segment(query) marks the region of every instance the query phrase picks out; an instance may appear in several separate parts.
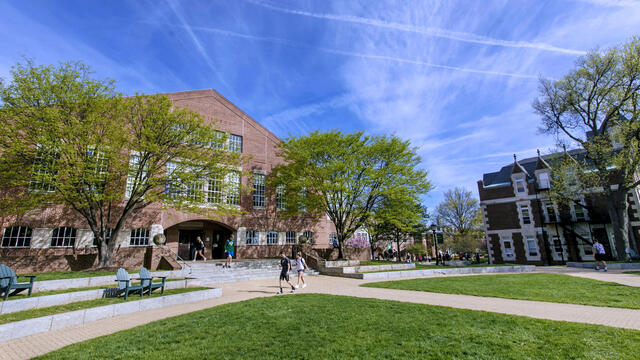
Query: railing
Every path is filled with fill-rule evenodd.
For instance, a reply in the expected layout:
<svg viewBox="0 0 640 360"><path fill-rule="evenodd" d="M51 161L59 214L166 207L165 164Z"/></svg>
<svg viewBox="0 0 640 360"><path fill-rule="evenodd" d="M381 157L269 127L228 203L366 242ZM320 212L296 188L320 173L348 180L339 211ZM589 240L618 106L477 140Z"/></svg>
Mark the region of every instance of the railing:
<svg viewBox="0 0 640 360"><path fill-rule="evenodd" d="M182 261L182 265L187 267L189 270L188 274L192 274L192 268L188 263L187 265L187 261L183 259L175 252L169 247L165 247L165 249L167 249L176 256L176 261Z"/></svg>

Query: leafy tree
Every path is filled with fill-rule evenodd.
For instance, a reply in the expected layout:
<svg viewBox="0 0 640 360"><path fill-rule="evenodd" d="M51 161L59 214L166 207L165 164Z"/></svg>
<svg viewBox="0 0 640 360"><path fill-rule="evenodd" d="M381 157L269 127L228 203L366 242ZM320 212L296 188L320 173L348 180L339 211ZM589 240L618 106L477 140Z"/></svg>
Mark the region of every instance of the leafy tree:
<svg viewBox="0 0 640 360"><path fill-rule="evenodd" d="M124 98L114 90L114 81L93 79L89 67L79 62L62 63L58 66L38 66L29 60L13 67L10 82L0 84L0 184L2 215L36 214L38 210L54 206L69 208L84 218L93 233L98 252L98 267L111 267L118 242L116 237L127 221L152 203L179 208L183 211L198 211L213 216L236 211L233 202L207 198L203 190L205 181L235 177L233 167L240 164L240 155L224 150L225 138L208 126L198 114L187 109L175 108L167 96L139 96ZM230 194L225 200L234 200L239 189L234 181L219 181L219 189ZM202 206L211 202L218 203L213 207Z"/></svg>
<svg viewBox="0 0 640 360"><path fill-rule="evenodd" d="M418 202L417 198L414 199L403 197L402 200L391 198L385 198L378 207L374 210L370 227L377 238L385 239L396 243L396 248L400 251L401 244L405 242L411 237L416 235L420 240L422 237L420 231L422 223L422 208Z"/></svg>
<svg viewBox="0 0 640 360"><path fill-rule="evenodd" d="M286 201L286 213L294 214L304 211L318 215L326 214L335 226L339 245L339 257L344 259L344 241L349 238L372 217L374 211L386 199L392 199L401 203L408 203L418 195L428 192L431 186L427 179L427 171L416 169L421 160L408 141L404 141L394 136L366 136L361 132L346 134L336 130L322 133L317 131L305 136L291 138L281 144L280 153L285 163L274 168L269 180L271 188L282 187Z"/></svg>
<svg viewBox="0 0 640 360"><path fill-rule="evenodd" d="M559 144L573 144L583 151L584 157L574 158L570 161L557 161L554 171L553 193L557 195L572 193L576 195L596 192L604 197L614 233L616 252L621 259L629 245L629 225L627 192L640 184L636 177L640 160L640 127L638 123L640 112L640 38L636 37L626 44L603 51L592 51L577 60L575 67L560 80L540 79L539 96L532 105L542 119L541 131L556 137ZM568 173L571 179L557 180L562 177L566 178ZM569 183L569 187L560 185ZM564 196L555 196L561 200Z"/></svg>
<svg viewBox="0 0 640 360"><path fill-rule="evenodd" d="M457 187L452 190L448 190L444 195L444 200L438 206L436 210L437 215L442 221L444 226L452 228L456 234L463 235L478 229L482 227L482 217L478 218L479 212L479 207L478 202L473 196L471 192ZM479 218L480 224L477 223Z"/></svg>

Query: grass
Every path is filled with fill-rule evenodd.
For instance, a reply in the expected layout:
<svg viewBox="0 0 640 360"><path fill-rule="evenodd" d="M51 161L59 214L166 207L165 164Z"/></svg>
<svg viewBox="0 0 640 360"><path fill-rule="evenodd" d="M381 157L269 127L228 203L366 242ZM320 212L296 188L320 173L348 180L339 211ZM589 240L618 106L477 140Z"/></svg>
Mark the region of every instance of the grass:
<svg viewBox="0 0 640 360"><path fill-rule="evenodd" d="M37 359L283 359L580 359L634 359L640 351L640 331L611 328L602 326L534 319L516 316L382 300L311 294L300 294L291 296L276 296L223 305L155 322L139 327L68 346Z"/></svg>
<svg viewBox="0 0 640 360"><path fill-rule="evenodd" d="M104 285L92 287L78 288L73 288L57 290L52 290L32 293L31 297L35 297L53 295L81 291L104 289L113 287L117 287L117 283L114 281L113 285ZM28 290L24 290L24 291L16 295L10 296L7 301L17 300L24 299L28 298ZM174 279L166 279L166 282L185 280L185 278L176 278ZM130 285L138 285L141 283L138 281L133 281ZM160 281L154 278L154 283L159 283ZM4 301L2 296L0 298L0 302Z"/></svg>
<svg viewBox="0 0 640 360"><path fill-rule="evenodd" d="M122 296L117 298L103 298L92 300L80 301L67 304L48 307L44 308L28 310L12 313L0 315L0 324L18 321L45 316L95 307L125 302ZM152 293L151 298L177 294L194 291L208 289L206 288L183 288L177 289L165 290L164 295L160 295L159 291ZM129 301L133 301L143 299L148 299L149 297L145 295L141 299L139 295L129 295Z"/></svg>
<svg viewBox="0 0 640 360"><path fill-rule="evenodd" d="M640 275L640 271L626 271L622 273L627 274Z"/></svg>
<svg viewBox="0 0 640 360"><path fill-rule="evenodd" d="M105 276L115 276L115 271L98 271L94 272L88 271L61 271L59 272L33 273L23 275L37 275L35 282L39 281L56 280L66 279L83 278ZM21 278L20 281L25 281L25 278ZM154 271L150 271L153 273Z"/></svg>
<svg viewBox="0 0 640 360"><path fill-rule="evenodd" d="M404 280L368 283L361 286L456 294L552 302L636 309L640 309L640 288L627 286L620 284L558 274L501 274L493 275L461 276Z"/></svg>

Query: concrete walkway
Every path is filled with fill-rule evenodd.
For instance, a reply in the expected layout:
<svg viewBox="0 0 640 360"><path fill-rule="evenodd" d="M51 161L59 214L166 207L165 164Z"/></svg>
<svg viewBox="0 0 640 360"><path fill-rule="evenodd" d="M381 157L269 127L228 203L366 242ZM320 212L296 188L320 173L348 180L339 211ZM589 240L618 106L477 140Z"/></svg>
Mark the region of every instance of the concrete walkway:
<svg viewBox="0 0 640 360"><path fill-rule="evenodd" d="M640 287L640 275L628 274L624 273L634 270L610 270L607 272L602 271L604 270L596 271L593 269L586 269L555 266L553 267L537 267L535 272L544 273L555 273L568 275L602 281L613 282L629 286Z"/></svg>
<svg viewBox="0 0 640 360"><path fill-rule="evenodd" d="M516 300L399 290L359 287L359 285L371 281L322 276L308 278L309 288L298 290L298 293L317 293L392 300L465 309L478 310L543 319L577 322L640 330L640 310L636 310ZM221 284L223 291L222 297L201 302L146 311L127 316L110 318L79 326L31 336L0 344L0 359L25 359L44 354L71 344L128 329L154 321L220 305L260 297L273 296L277 290L276 281L271 279Z"/></svg>

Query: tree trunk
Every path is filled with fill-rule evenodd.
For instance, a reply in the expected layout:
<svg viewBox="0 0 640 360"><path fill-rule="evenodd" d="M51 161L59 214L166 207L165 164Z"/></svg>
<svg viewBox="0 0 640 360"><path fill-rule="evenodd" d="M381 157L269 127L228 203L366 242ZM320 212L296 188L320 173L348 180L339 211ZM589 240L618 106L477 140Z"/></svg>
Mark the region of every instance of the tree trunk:
<svg viewBox="0 0 640 360"><path fill-rule="evenodd" d="M113 267L113 252L109 245L104 239L100 239L98 246L98 267L101 268Z"/></svg>
<svg viewBox="0 0 640 360"><path fill-rule="evenodd" d="M338 260L343 260L344 258L344 240L339 240L339 249Z"/></svg>
<svg viewBox="0 0 640 360"><path fill-rule="evenodd" d="M614 238L614 244L617 254L617 260L626 260L626 250L629 246L629 226L628 211L627 192L623 190L612 191L607 198L607 208L613 230Z"/></svg>

